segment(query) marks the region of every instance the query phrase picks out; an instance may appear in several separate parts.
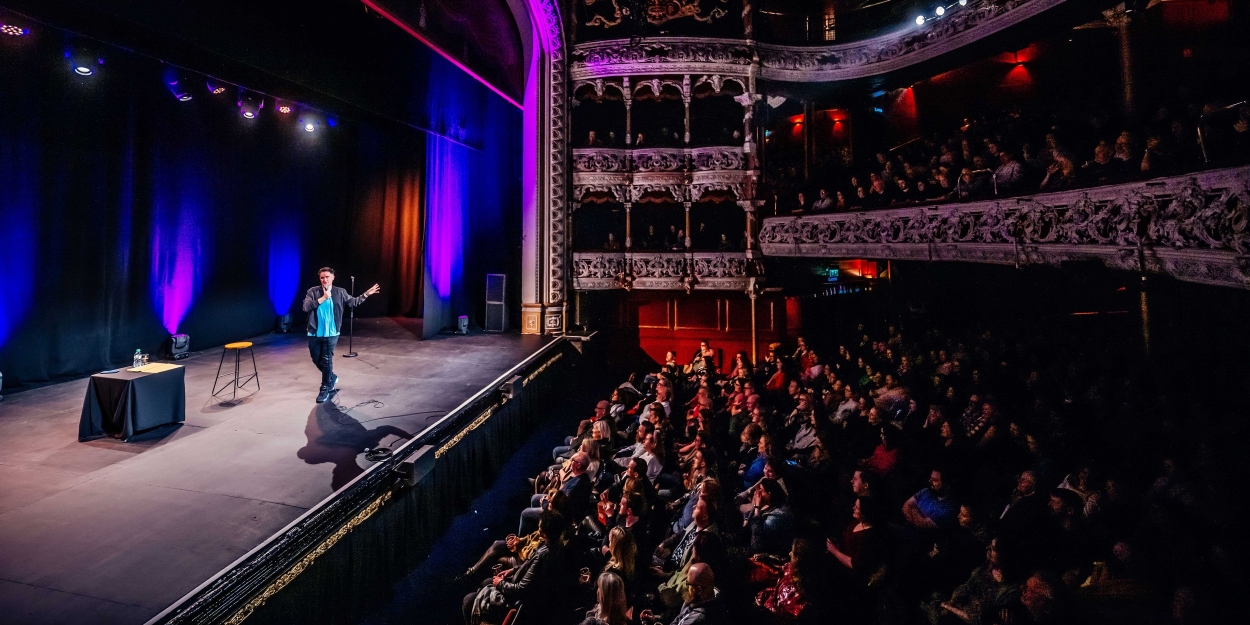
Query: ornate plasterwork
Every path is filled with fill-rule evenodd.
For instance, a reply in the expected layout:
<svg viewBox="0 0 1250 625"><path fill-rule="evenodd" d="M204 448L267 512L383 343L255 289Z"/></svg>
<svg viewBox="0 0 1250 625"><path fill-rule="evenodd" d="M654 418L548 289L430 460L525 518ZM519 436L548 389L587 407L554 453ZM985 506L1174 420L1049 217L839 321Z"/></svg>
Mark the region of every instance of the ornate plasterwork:
<svg viewBox="0 0 1250 625"><path fill-rule="evenodd" d="M574 254L574 288L581 290L622 289L627 284L632 288L652 290L671 290L687 288L698 290L741 290L747 287L751 262L744 253L710 253L586 252Z"/></svg>
<svg viewBox="0 0 1250 625"><path fill-rule="evenodd" d="M627 39L585 43L574 46L570 68L570 77L574 80L586 80L600 77L687 74L734 76L748 76L754 51L750 42L741 40L673 37L655 37L636 44Z"/></svg>
<svg viewBox="0 0 1250 625"><path fill-rule="evenodd" d="M742 148L736 147L704 147L689 150L692 171L745 170L746 160Z"/></svg>
<svg viewBox="0 0 1250 625"><path fill-rule="evenodd" d="M1184 280L1250 289L1250 167L1238 167L1156 180L1036 196L974 203L791 218L765 218L759 237L761 251L771 256L848 257L979 262L1005 264L1056 264L1071 260L1099 260L1114 269L1163 273Z"/></svg>
<svg viewBox="0 0 1250 625"><path fill-rule="evenodd" d="M748 81L741 77L725 76L715 75L709 75L702 76L695 81L694 88L704 84L709 84L715 94L720 94L724 86L728 83L736 83L744 93L748 90Z"/></svg>
<svg viewBox="0 0 1250 625"><path fill-rule="evenodd" d="M632 154L633 164L633 170L637 172L671 172L684 171L686 167L686 152L680 148L647 148L633 150Z"/></svg>
<svg viewBox="0 0 1250 625"><path fill-rule="evenodd" d="M593 148L589 149L573 149L573 162L574 172L625 172L630 170L630 150L603 148Z"/></svg>
<svg viewBox="0 0 1250 625"><path fill-rule="evenodd" d="M819 82L859 78L891 72L941 55L1004 30L1065 2L1065 0L971 0L966 7L953 7L944 18L928 21L924 27L904 27L899 31L864 41L830 46L810 47L756 44L761 64L759 77L767 79L794 82Z"/></svg>
<svg viewBox="0 0 1250 625"><path fill-rule="evenodd" d="M588 193L607 192L620 202L637 201L645 194L661 190L675 201L698 201L706 191L719 190L731 192L739 199L751 198L758 173L745 169L747 162L743 149L736 146L714 146L699 148L653 148L630 150L597 147L573 149L573 198L581 202Z"/></svg>
<svg viewBox="0 0 1250 625"><path fill-rule="evenodd" d="M1071 0L970 0L967 6L952 8L943 18L931 20L921 27L903 25L898 31L867 40L828 46L791 46L757 43L747 40L669 37L647 38L636 44L627 39L592 42L574 46L570 72L573 80L588 80L601 77L689 74L747 77L751 72L752 57L759 56L758 78L790 82L820 82L855 79L883 74L934 58L995 34Z"/></svg>

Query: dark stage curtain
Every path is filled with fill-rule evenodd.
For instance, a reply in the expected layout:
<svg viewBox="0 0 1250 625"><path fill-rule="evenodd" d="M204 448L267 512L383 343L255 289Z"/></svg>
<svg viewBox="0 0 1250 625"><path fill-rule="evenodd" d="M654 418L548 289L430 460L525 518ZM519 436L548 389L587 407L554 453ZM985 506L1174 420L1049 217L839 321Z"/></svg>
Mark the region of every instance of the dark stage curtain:
<svg viewBox="0 0 1250 625"><path fill-rule="evenodd" d="M359 208L345 225L356 275L367 282L357 284L357 291L365 289L376 282L384 286L380 300L386 303L387 314L420 317L422 304L421 269L424 248L425 200L424 193L426 168L424 143L428 140L423 135L419 135L397 147L380 137L374 137L360 145L363 160L383 162L384 166L368 173L365 183L359 190L360 197L352 203Z"/></svg>
<svg viewBox="0 0 1250 625"><path fill-rule="evenodd" d="M315 284L318 266L336 267L341 287L355 274L358 291L378 281L386 297L372 298L357 314L416 314L420 309L425 135L407 127L344 117L331 127L326 113L298 109L285 115L274 112L272 99L256 120L241 117L235 87L216 95L209 94L202 77L189 78L193 100L182 103L171 95L158 61L111 49L92 77L74 75L62 54L68 40L58 31L45 30L0 41L0 262L5 274L0 302L0 365L6 389L68 378L128 362L135 348L158 355L172 332L189 333L194 351L271 331L278 315L294 311L297 332L305 319L298 306L304 291ZM299 118L317 116L317 131L305 132Z"/></svg>

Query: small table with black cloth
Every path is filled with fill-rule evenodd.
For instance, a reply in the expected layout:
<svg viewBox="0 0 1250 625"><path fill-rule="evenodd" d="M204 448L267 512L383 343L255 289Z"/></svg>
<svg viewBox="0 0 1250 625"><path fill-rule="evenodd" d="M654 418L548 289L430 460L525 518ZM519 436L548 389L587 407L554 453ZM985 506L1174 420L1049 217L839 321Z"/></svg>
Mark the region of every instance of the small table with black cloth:
<svg viewBox="0 0 1250 625"><path fill-rule="evenodd" d="M108 435L128 439L137 433L167 424L180 423L185 420L185 400L184 367L178 366L169 370L153 373L122 370L114 374L96 374L91 376L84 401L80 421L79 442Z"/></svg>

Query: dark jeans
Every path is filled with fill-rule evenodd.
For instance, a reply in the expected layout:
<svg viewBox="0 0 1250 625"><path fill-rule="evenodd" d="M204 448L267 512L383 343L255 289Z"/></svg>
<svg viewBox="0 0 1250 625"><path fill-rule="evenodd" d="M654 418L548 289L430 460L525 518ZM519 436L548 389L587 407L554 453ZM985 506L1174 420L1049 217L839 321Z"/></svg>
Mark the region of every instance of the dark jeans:
<svg viewBox="0 0 1250 625"><path fill-rule="evenodd" d="M339 337L321 337L311 336L309 340L309 348L312 359L318 369L322 372L321 385L324 388L329 386L331 376L333 372L333 356Z"/></svg>

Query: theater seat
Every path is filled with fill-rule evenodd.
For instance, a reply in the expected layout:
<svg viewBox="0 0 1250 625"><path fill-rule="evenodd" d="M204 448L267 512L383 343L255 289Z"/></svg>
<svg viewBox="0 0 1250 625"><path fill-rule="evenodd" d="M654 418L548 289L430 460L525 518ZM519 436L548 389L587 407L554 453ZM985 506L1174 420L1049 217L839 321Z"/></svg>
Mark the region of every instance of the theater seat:
<svg viewBox="0 0 1250 625"><path fill-rule="evenodd" d="M518 609L514 608L509 611L502 622L502 625L515 625L518 614Z"/></svg>

